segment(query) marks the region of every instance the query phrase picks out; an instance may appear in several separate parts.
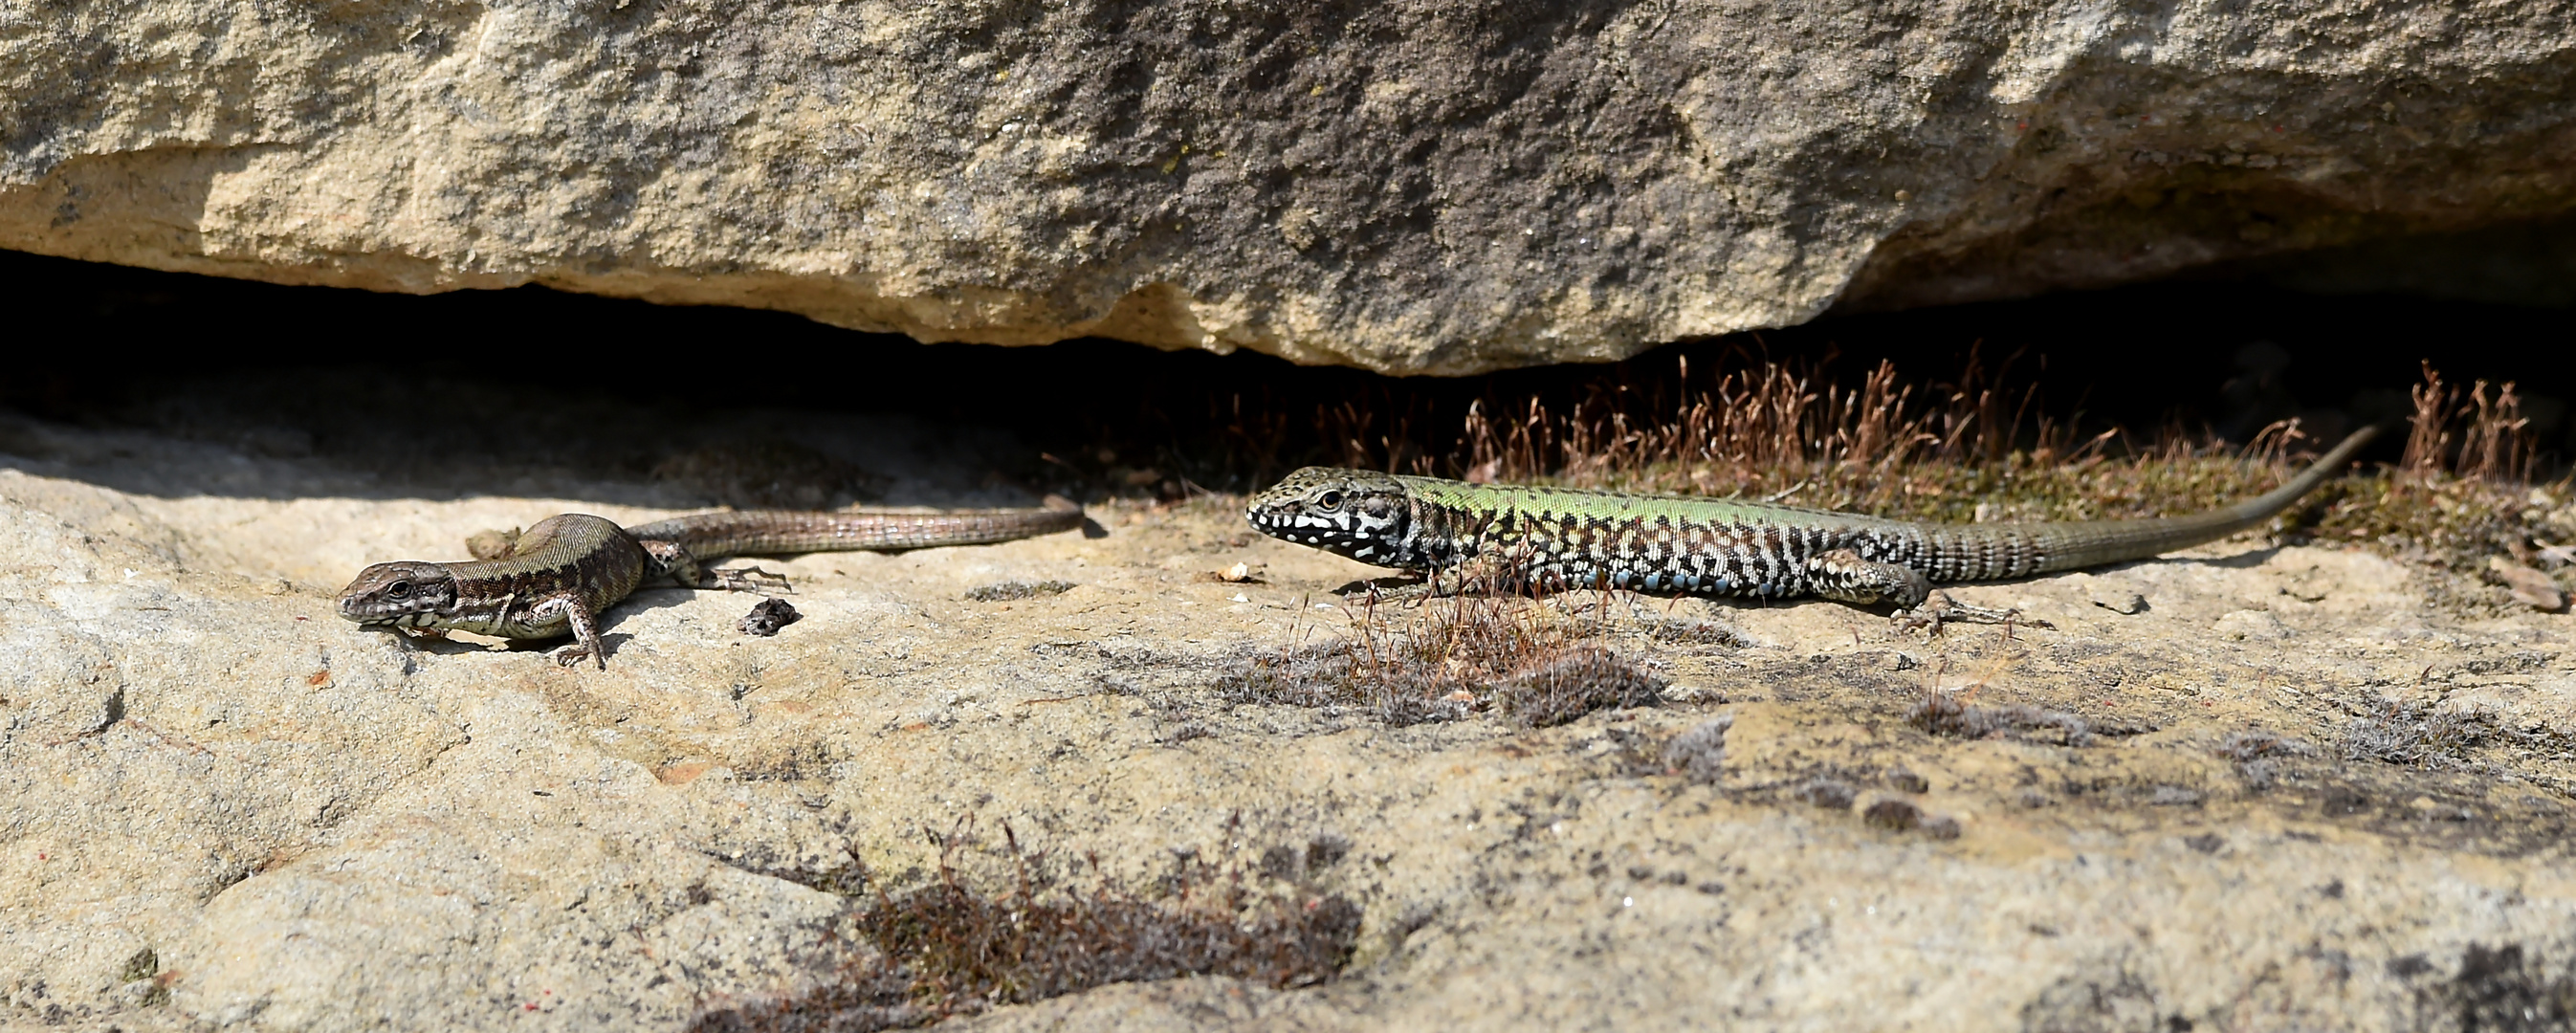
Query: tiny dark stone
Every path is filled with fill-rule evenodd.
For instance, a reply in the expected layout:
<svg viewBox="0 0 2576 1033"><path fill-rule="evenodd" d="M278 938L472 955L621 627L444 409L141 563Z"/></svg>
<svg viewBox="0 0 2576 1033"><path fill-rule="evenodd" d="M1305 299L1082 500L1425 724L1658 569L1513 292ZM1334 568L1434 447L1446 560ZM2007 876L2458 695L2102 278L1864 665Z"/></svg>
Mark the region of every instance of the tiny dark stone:
<svg viewBox="0 0 2576 1033"><path fill-rule="evenodd" d="M2346 888L2344 882L2339 879L2335 879L2319 888L2319 892L2324 896L2330 899L2340 899L2344 897Z"/></svg>
<svg viewBox="0 0 2576 1033"><path fill-rule="evenodd" d="M1922 823L1923 817L1921 809L1911 802L1887 797L1872 804L1863 812L1863 818L1868 824L1895 831L1912 830Z"/></svg>
<svg viewBox="0 0 2576 1033"><path fill-rule="evenodd" d="M2410 954L2391 959L2386 964L2386 970L2392 976L2399 978L2412 978L2432 971L2434 967L2424 954Z"/></svg>
<svg viewBox="0 0 2576 1033"><path fill-rule="evenodd" d="M1640 881L1649 881L1656 875L1655 870L1648 866L1632 866L1627 869L1627 874L1633 879Z"/></svg>
<svg viewBox="0 0 2576 1033"><path fill-rule="evenodd" d="M1900 767L1889 771L1885 777L1888 785L1903 792L1918 794L1928 792L1930 786L1927 778L1908 769Z"/></svg>
<svg viewBox="0 0 2576 1033"><path fill-rule="evenodd" d="M2226 845L2226 838L2215 833L2205 833L2184 838L2184 844L2194 850L2206 854L2214 854Z"/></svg>
<svg viewBox="0 0 2576 1033"><path fill-rule="evenodd" d="M1963 831L1963 825L1954 817L1943 814L1924 819L1919 827L1920 831L1934 839L1951 840L1959 838Z"/></svg>
<svg viewBox="0 0 2576 1033"><path fill-rule="evenodd" d="M739 624L740 631L746 635L768 637L776 635L780 629L801 619L801 614L784 600L775 598L764 598L752 608Z"/></svg>
<svg viewBox="0 0 2576 1033"><path fill-rule="evenodd" d="M1721 895L1725 889L1724 884L1714 881L1699 883L1695 888L1699 892L1709 895Z"/></svg>
<svg viewBox="0 0 2576 1033"><path fill-rule="evenodd" d="M151 947L145 947L129 958L120 976L122 982L131 982L153 978L160 972L160 963L156 953Z"/></svg>

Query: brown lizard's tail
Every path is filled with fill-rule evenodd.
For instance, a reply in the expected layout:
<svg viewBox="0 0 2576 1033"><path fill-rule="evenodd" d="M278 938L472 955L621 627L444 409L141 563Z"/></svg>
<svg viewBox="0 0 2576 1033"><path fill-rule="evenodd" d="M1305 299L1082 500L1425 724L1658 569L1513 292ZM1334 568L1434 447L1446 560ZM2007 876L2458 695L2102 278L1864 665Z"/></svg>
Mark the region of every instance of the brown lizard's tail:
<svg viewBox="0 0 2576 1033"><path fill-rule="evenodd" d="M1085 515L1079 506L1051 495L1045 508L912 512L873 510L823 511L737 511L684 516L626 528L629 535L639 540L662 540L676 543L700 560L741 555L775 555L825 551L894 550L1000 542L1082 527Z"/></svg>
<svg viewBox="0 0 2576 1033"><path fill-rule="evenodd" d="M1938 572L1935 581L1974 580L2070 570L2143 558L2225 537L2269 519L2340 471L2354 454L2379 434L2378 426L2367 426L2353 433L2298 475L2268 493L2228 506L2188 516L2144 519L1944 526L1933 534L1934 547L1946 554L1971 558Z"/></svg>

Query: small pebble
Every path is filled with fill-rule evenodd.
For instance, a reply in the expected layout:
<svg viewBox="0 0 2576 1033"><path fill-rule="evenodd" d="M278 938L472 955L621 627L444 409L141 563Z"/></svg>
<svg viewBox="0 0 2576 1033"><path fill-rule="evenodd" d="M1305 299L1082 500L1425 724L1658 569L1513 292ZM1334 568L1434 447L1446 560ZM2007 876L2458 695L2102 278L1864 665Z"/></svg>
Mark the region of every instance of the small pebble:
<svg viewBox="0 0 2576 1033"><path fill-rule="evenodd" d="M785 600L774 598L764 598L740 621L739 628L743 634L762 637L774 636L781 628L800 619L801 615Z"/></svg>

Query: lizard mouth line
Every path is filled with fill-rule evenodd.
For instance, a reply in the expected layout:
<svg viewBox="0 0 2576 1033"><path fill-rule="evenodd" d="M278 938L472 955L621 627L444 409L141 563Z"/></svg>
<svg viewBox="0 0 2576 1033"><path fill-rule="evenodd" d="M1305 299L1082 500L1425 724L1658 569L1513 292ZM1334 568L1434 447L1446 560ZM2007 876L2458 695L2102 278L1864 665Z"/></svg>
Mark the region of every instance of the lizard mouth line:
<svg viewBox="0 0 2576 1033"><path fill-rule="evenodd" d="M362 628L415 627L424 626L437 615L425 611L417 613L397 614L363 615L342 614L346 618L355 622Z"/></svg>

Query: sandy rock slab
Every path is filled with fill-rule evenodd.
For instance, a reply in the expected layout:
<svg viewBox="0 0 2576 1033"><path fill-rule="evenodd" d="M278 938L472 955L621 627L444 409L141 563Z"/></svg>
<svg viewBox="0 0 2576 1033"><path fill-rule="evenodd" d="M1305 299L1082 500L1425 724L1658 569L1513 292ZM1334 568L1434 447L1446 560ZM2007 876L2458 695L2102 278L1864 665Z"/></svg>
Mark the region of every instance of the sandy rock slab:
<svg viewBox="0 0 2576 1033"><path fill-rule="evenodd" d="M876 959L851 925L870 888L921 885L966 830L998 831L1142 885L1186 854L1359 905L1362 927L1338 979L1297 988L1211 975L1106 987L965 1019L974 1028L2434 1029L2547 1028L2576 998L2572 619L2478 599L2435 606L2418 572L2366 553L2237 539L2159 561L1960 592L2054 625L1954 628L1933 640L1837 603L1761 606L1578 595L1547 604L1669 680L1663 703L1527 730L1494 716L1393 728L1364 711L1247 703L1219 687L1244 660L1353 631L1332 590L1373 571L1249 533L1229 500L1096 506L1098 532L971 548L761 560L795 580L801 619L770 639L739 635L744 595L648 590L611 613L607 672L465 642L411 648L333 619L330 593L368 559L460 555L464 535L579 507L629 523L674 510L639 487L540 477L526 496L409 491L382 472L148 435L17 422L0 477L0 1025L134 1030L665 1029L804 1001Z"/></svg>
<svg viewBox="0 0 2576 1033"><path fill-rule="evenodd" d="M1175 0L1115 4L390 2L262 7L155 0L0 12L0 248L271 281L421 292L529 284L663 302L767 307L919 339L1031 344L1089 335L1410 373L1462 373L1544 362L1617 359L1670 340L1803 322L1830 307L1935 303L2142 281L2216 262L2363 244L2291 278L2332 287L2453 284L2481 295L2559 299L2576 201L2576 15L2563 3L1959 4L1924 0L1726 5L1379 2L1320 6ZM2412 237L2495 229L2430 250Z"/></svg>

